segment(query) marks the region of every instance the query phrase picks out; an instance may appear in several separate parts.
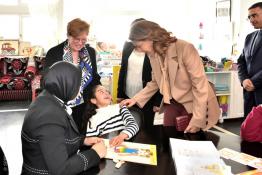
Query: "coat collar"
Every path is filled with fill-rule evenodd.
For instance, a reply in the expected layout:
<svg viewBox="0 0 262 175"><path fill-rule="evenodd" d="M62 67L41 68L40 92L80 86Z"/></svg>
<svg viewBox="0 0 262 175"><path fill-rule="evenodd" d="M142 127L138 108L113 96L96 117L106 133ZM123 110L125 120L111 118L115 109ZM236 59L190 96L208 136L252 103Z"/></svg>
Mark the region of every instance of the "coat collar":
<svg viewBox="0 0 262 175"><path fill-rule="evenodd" d="M177 46L175 41L173 44L172 42L168 48L167 52L167 56L165 57L173 58L177 57Z"/></svg>
<svg viewBox="0 0 262 175"><path fill-rule="evenodd" d="M167 53L163 61L158 54L155 54L154 58L155 58L153 62L155 62L154 66L156 66L155 69L156 71L158 66L160 67L161 74L159 78L159 88L160 92L163 96L164 103L169 104L170 104L170 99L172 98L171 91L171 87L170 82L174 82L176 78L176 73L178 69L178 65L177 50L176 45L177 44L173 43L168 47Z"/></svg>

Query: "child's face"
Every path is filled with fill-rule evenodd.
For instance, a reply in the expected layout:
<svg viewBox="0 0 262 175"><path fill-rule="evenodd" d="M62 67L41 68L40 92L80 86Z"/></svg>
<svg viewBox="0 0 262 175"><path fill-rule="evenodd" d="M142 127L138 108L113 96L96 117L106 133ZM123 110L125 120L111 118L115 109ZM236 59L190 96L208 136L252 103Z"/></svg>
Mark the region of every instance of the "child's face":
<svg viewBox="0 0 262 175"><path fill-rule="evenodd" d="M109 105L110 103L111 105L112 97L109 92L106 88L102 86L98 86L96 89L95 94L96 99L95 97L95 99L91 99L91 101L92 103L97 105L100 109L100 107L105 107Z"/></svg>

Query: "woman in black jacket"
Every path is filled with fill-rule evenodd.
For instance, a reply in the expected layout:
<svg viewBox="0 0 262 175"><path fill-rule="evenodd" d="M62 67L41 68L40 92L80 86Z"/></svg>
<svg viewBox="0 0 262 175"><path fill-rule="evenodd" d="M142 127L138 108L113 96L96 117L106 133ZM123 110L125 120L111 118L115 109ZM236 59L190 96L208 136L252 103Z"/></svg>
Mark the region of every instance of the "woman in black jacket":
<svg viewBox="0 0 262 175"><path fill-rule="evenodd" d="M87 138L81 135L71 115L72 109L66 105L68 101L74 99L78 94L81 81L81 70L76 66L70 63L61 61L51 66L43 81L44 89L30 106L24 120L21 133L22 145L23 160L22 175L37 174L68 175L75 175L99 164L99 159L105 156L106 150L104 143L101 139L95 137ZM91 149L82 151L78 151L83 144L86 145L93 145Z"/></svg>
<svg viewBox="0 0 262 175"><path fill-rule="evenodd" d="M84 102L88 95L88 89L95 85L100 84L100 77L97 72L96 57L96 53L94 49L87 44L86 45L87 38L89 31L89 24L82 20L78 18L69 22L67 28L67 40L60 44L52 48L47 52L46 59L44 66L44 72L53 64L58 61L64 61L72 63L80 66L82 71L82 79L80 88L80 92L76 98L69 102L70 107L72 107L73 113L72 115L81 133L85 134L86 128L86 123L84 123L82 118L85 107Z"/></svg>

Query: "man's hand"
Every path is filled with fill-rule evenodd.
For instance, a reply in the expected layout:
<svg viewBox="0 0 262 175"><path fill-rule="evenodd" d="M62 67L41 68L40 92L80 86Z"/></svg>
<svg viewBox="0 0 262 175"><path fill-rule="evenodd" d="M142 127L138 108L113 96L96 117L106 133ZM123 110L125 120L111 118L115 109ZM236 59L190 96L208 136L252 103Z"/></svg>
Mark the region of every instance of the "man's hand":
<svg viewBox="0 0 262 175"><path fill-rule="evenodd" d="M127 99L123 100L120 104L121 108L123 106L131 107L136 104L136 102L133 98L131 99Z"/></svg>
<svg viewBox="0 0 262 175"><path fill-rule="evenodd" d="M87 146L93 145L102 141L103 141L103 139L98 137L86 137L84 140L84 145L88 145Z"/></svg>
<svg viewBox="0 0 262 175"><path fill-rule="evenodd" d="M246 79L242 82L243 88L247 91L254 91L255 89L255 88L251 80L250 79Z"/></svg>
<svg viewBox="0 0 262 175"><path fill-rule="evenodd" d="M128 138L128 135L122 132L119 134L119 135L111 139L109 143L111 145L109 146L113 146L112 147L121 145L121 144L124 140Z"/></svg>

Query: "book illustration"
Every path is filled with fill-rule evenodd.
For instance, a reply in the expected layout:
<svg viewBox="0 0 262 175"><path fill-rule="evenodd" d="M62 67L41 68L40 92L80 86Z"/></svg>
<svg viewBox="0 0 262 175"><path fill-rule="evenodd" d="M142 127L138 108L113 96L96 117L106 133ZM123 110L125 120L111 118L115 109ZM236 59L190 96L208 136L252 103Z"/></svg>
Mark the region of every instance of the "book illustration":
<svg viewBox="0 0 262 175"><path fill-rule="evenodd" d="M230 159L234 157L237 157L238 152L231 149L226 148L222 148L224 149L219 150L220 156L226 159Z"/></svg>
<svg viewBox="0 0 262 175"><path fill-rule="evenodd" d="M204 174L209 175L207 174L214 175L222 175L226 174L230 175L231 173L231 167L225 165L224 162L220 162L222 163L212 163L204 165L199 168L194 169L195 172L200 175Z"/></svg>
<svg viewBox="0 0 262 175"><path fill-rule="evenodd" d="M137 156L151 158L149 157L153 155L153 154L150 149L134 148L129 148L125 146L121 145L123 146L118 146L114 148L114 152L118 154L120 156Z"/></svg>
<svg viewBox="0 0 262 175"><path fill-rule="evenodd" d="M249 171L247 171L236 175L262 175L262 171L256 170L251 170Z"/></svg>
<svg viewBox="0 0 262 175"><path fill-rule="evenodd" d="M105 157L106 158L111 159L115 159L130 162L146 164L153 165L157 165L157 158L156 145L145 144L128 142L124 142L119 146L114 147L110 147L108 139L104 139L104 141L107 147L107 153Z"/></svg>
<svg viewBox="0 0 262 175"><path fill-rule="evenodd" d="M261 172L262 175L262 158L257 158L253 160L248 163L249 166L259 169Z"/></svg>
<svg viewBox="0 0 262 175"><path fill-rule="evenodd" d="M258 158L254 156L252 156L248 154L238 152L228 148L224 148L220 150L219 149L220 156L226 159L230 159L239 163L246 165L248 165L255 168L262 169L262 159ZM260 162L260 166L259 164Z"/></svg>

